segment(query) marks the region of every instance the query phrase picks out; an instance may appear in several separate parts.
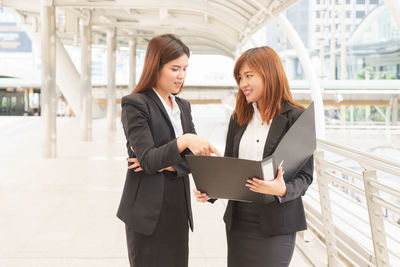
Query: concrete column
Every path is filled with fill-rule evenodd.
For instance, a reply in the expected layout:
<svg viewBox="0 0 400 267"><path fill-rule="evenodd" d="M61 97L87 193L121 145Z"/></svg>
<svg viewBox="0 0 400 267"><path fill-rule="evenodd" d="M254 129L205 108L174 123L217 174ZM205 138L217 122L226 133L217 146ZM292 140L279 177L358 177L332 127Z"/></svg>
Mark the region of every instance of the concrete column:
<svg viewBox="0 0 400 267"><path fill-rule="evenodd" d="M346 107L345 105L341 105L340 107L340 111L341 123L344 124L346 123Z"/></svg>
<svg viewBox="0 0 400 267"><path fill-rule="evenodd" d="M368 105L365 107L366 111L366 122L372 121L371 120L371 106Z"/></svg>
<svg viewBox="0 0 400 267"><path fill-rule="evenodd" d="M136 51L137 45L136 47L136 42L135 38L132 38L129 42L129 50L130 62L129 60L130 66L129 85L129 90L131 93L134 89L136 85Z"/></svg>
<svg viewBox="0 0 400 267"><path fill-rule="evenodd" d="M340 75L340 79L345 81L346 77L346 47L347 49L346 40L346 14L345 7L346 5L345 0L341 0L340 19L341 22L340 27L340 45L341 49L340 60L340 68L341 70Z"/></svg>
<svg viewBox="0 0 400 267"><path fill-rule="evenodd" d="M320 15L320 35L321 33L320 42L320 55L319 53L320 59L320 69L321 67L320 74L320 79L323 79L325 76L325 48L324 50L325 42L325 14L327 14L325 10L324 11L325 5L325 0L322 0L321 2Z"/></svg>
<svg viewBox="0 0 400 267"><path fill-rule="evenodd" d="M107 91L107 123L109 131L116 131L116 84L115 80L116 58L116 29L107 31L107 78L108 82Z"/></svg>
<svg viewBox="0 0 400 267"><path fill-rule="evenodd" d="M90 18L86 21L81 19L80 22L80 28L81 50L81 63L80 90L81 94L80 117L81 141L92 141L92 90L91 77L92 73L91 54L91 29Z"/></svg>
<svg viewBox="0 0 400 267"><path fill-rule="evenodd" d="M43 126L43 158L56 158L56 113L57 109L56 88L56 38L55 15L55 8L52 2L43 0L41 2L41 65L42 63L41 72L41 114Z"/></svg>
<svg viewBox="0 0 400 267"><path fill-rule="evenodd" d="M330 78L333 80L337 79L336 78L336 52L335 54L336 46L336 17L335 19L336 11L336 0L331 0L331 6L330 10L331 14L330 20L331 18L331 25L330 29L331 33L330 46Z"/></svg>
<svg viewBox="0 0 400 267"><path fill-rule="evenodd" d="M392 95L392 113L391 111L392 115L392 125L396 126L397 125L398 117L398 95L394 95L393 97Z"/></svg>

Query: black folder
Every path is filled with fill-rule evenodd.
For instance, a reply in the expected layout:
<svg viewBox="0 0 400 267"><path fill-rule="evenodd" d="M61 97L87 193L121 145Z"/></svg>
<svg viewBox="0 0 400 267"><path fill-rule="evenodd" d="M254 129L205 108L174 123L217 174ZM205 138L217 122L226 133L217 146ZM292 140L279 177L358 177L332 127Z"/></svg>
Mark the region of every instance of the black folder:
<svg viewBox="0 0 400 267"><path fill-rule="evenodd" d="M315 121L313 101L308 108L303 112L283 137L272 155L260 161L249 160L227 157L201 156L187 155L186 158L192 173L193 178L197 189L208 194L212 198L217 198L259 203L269 203L275 201L275 197L271 195L262 194L250 191L245 185L248 178L257 177L266 180L270 180L276 177L279 164L283 162L284 177L285 181L290 180L302 166L312 155L316 148Z"/></svg>

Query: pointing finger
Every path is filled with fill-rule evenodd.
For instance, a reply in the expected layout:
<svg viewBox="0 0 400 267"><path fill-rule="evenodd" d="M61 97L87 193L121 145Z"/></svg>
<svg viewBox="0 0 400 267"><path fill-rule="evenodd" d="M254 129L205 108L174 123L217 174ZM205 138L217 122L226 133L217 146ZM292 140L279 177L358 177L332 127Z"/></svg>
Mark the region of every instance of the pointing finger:
<svg viewBox="0 0 400 267"><path fill-rule="evenodd" d="M210 149L211 153L213 153L220 157L222 156L220 152L213 146L210 144Z"/></svg>

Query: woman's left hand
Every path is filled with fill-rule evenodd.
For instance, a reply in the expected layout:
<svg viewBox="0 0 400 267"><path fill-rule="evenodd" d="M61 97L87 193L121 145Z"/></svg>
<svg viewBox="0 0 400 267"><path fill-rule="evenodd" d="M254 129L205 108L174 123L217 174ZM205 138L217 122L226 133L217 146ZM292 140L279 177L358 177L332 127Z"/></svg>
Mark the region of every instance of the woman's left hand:
<svg viewBox="0 0 400 267"><path fill-rule="evenodd" d="M281 167L279 168L278 169L278 173L275 179L270 181L266 181L258 179L254 177L252 179L248 179L246 185L251 191L260 193L273 195L282 197L285 196L286 192L286 185L284 180L283 177L282 167Z"/></svg>
<svg viewBox="0 0 400 267"><path fill-rule="evenodd" d="M175 168L171 166L164 168L157 171L160 172L165 171L176 172Z"/></svg>
<svg viewBox="0 0 400 267"><path fill-rule="evenodd" d="M137 158L126 158L127 162L133 163L127 167L129 168L127 169L132 169L136 172L142 171L143 169L141 167L139 162Z"/></svg>

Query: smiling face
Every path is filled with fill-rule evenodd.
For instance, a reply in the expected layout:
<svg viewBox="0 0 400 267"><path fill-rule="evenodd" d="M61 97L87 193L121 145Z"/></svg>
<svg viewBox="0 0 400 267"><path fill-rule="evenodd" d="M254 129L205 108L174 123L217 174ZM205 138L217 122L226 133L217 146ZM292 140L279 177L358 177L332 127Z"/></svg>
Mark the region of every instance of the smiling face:
<svg viewBox="0 0 400 267"><path fill-rule="evenodd" d="M264 88L264 83L262 77L257 73L251 69L249 67L247 63L244 63L241 67L239 71L239 87L245 96L248 103L251 103L260 101L263 96Z"/></svg>
<svg viewBox="0 0 400 267"><path fill-rule="evenodd" d="M161 68L157 82L155 86L155 90L162 96L167 96L167 98L169 94L175 94L179 93L184 81L186 75L186 71L188 64L188 57L185 53L183 55L167 63Z"/></svg>

